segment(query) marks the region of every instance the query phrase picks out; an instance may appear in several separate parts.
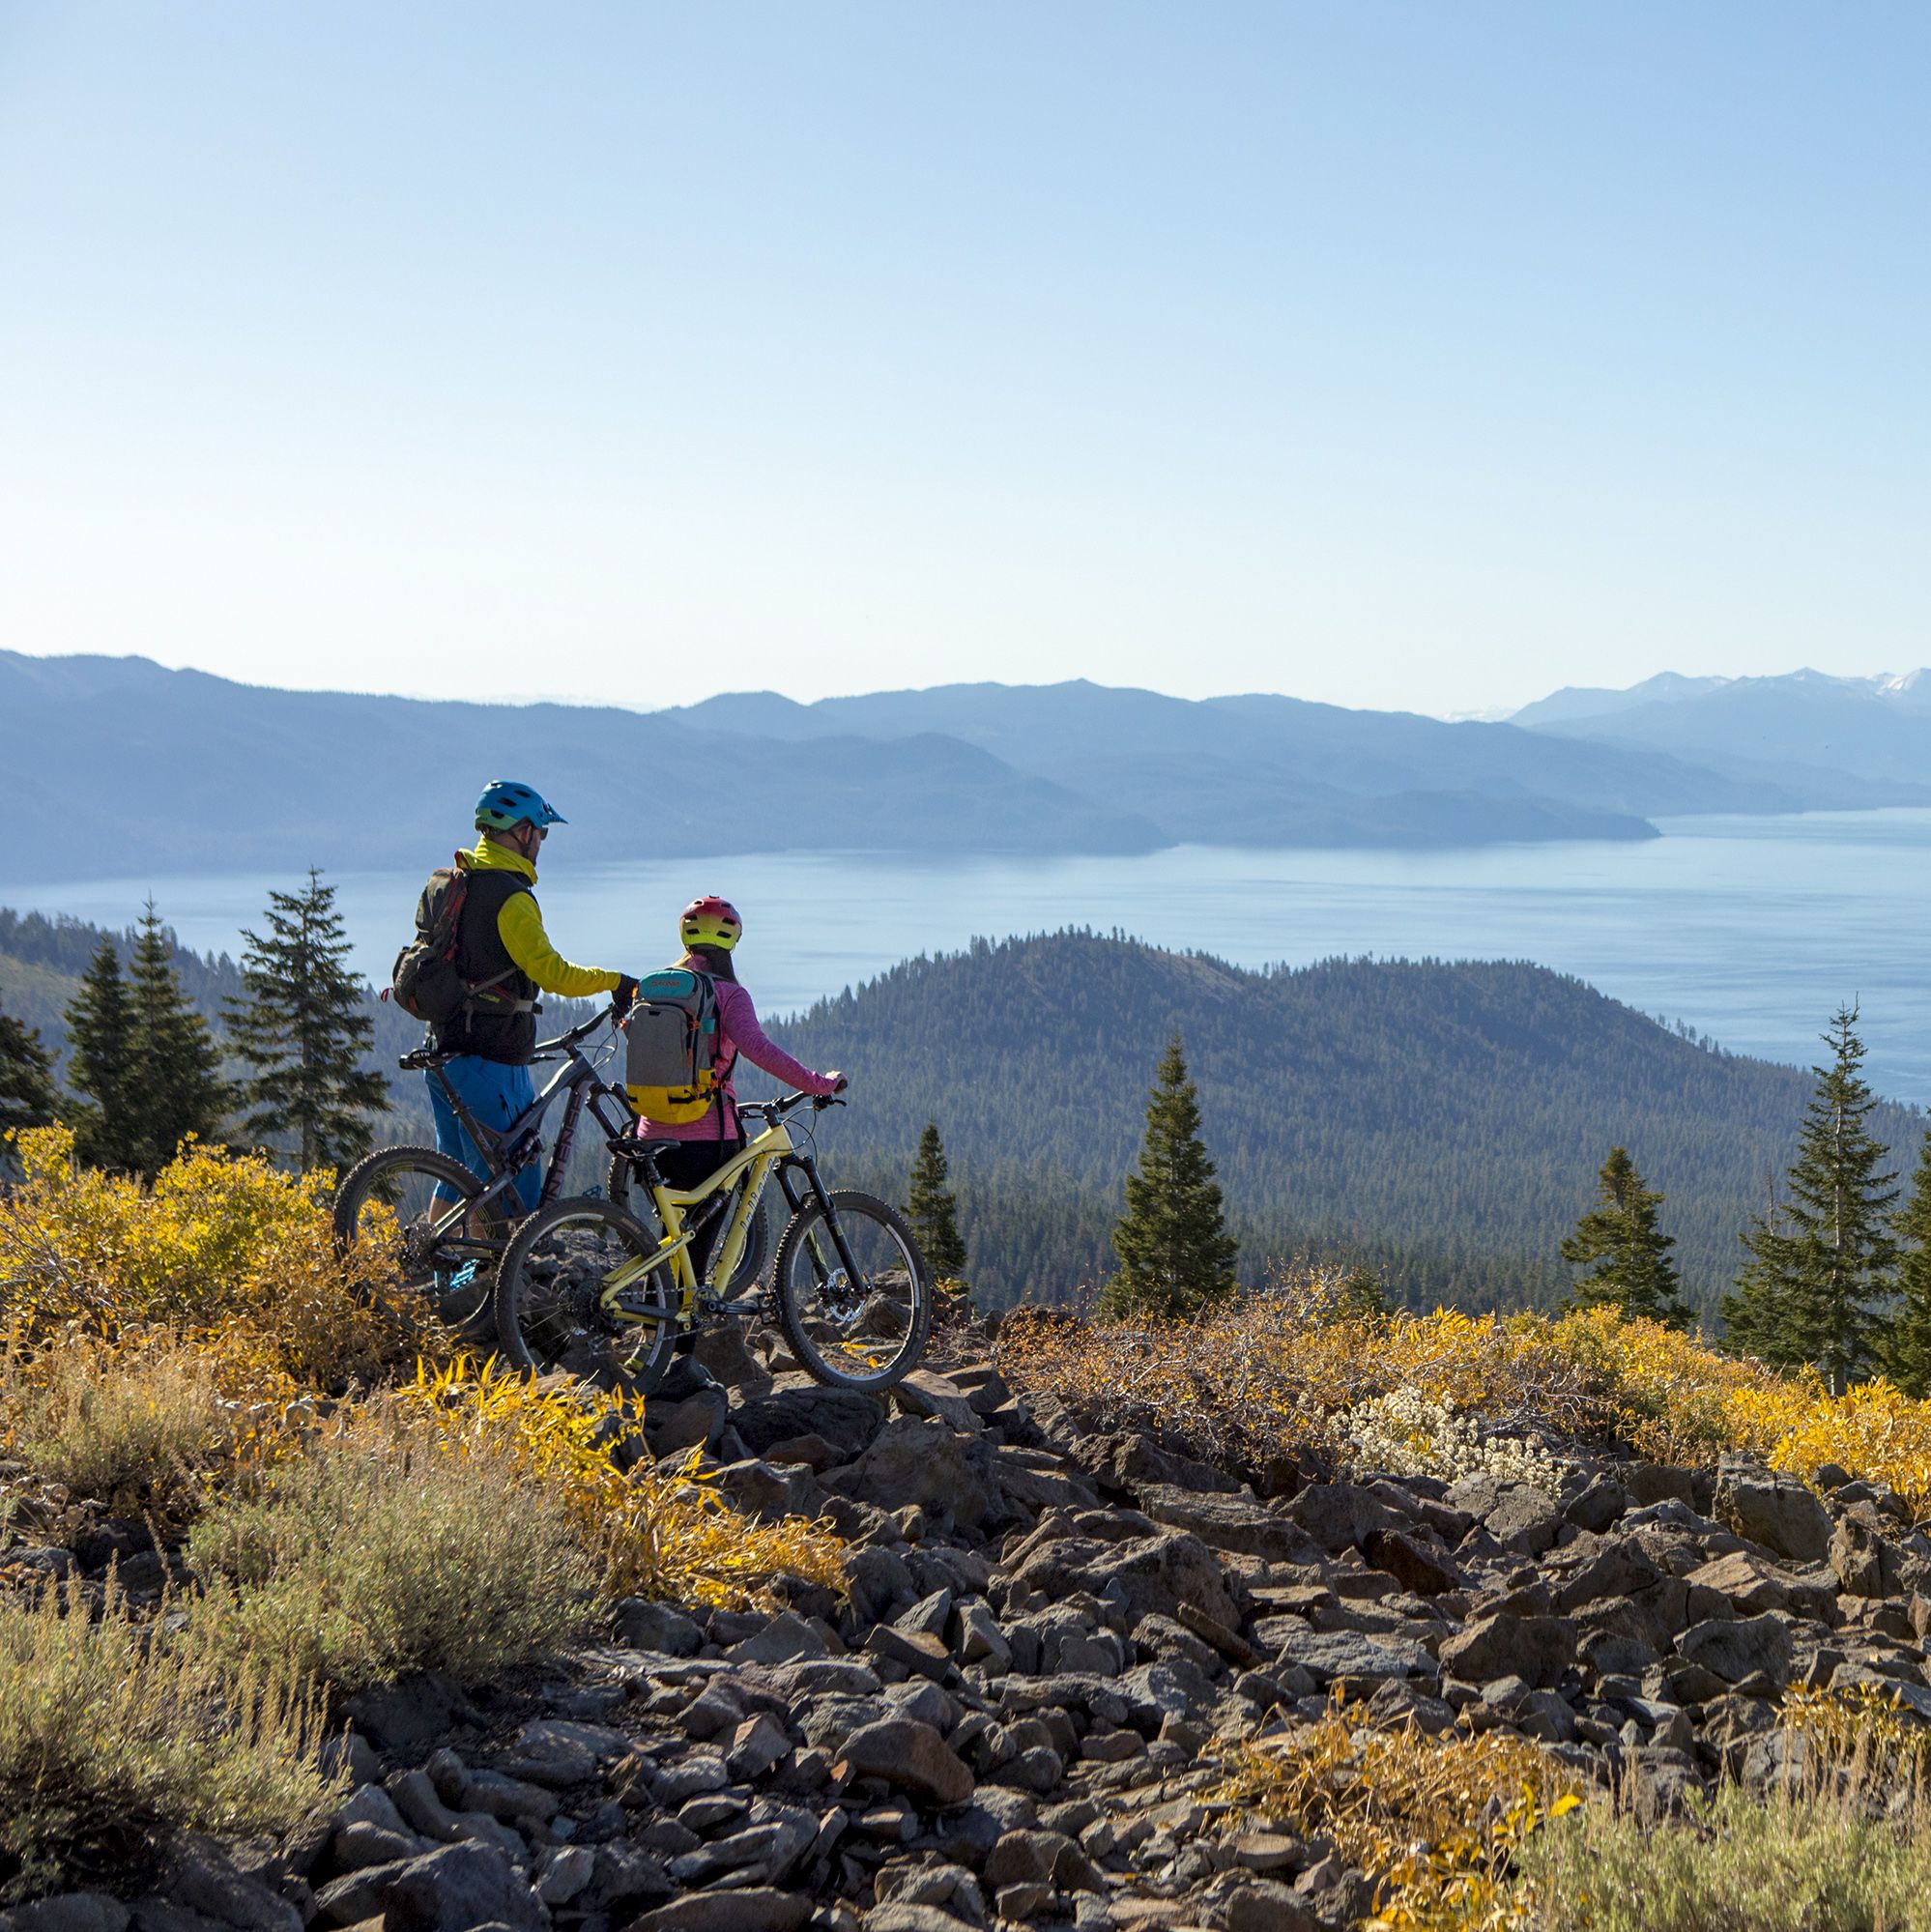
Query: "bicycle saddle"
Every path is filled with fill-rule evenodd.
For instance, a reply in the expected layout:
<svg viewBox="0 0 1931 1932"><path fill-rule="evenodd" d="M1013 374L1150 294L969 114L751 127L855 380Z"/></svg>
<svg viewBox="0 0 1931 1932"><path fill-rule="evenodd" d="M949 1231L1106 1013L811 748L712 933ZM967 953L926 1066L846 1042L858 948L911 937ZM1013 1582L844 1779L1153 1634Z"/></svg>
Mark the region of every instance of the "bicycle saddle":
<svg viewBox="0 0 1931 1932"><path fill-rule="evenodd" d="M398 1068L404 1070L420 1070L438 1068L460 1056L453 1052L448 1052L423 1047L413 1051L400 1056L397 1062Z"/></svg>

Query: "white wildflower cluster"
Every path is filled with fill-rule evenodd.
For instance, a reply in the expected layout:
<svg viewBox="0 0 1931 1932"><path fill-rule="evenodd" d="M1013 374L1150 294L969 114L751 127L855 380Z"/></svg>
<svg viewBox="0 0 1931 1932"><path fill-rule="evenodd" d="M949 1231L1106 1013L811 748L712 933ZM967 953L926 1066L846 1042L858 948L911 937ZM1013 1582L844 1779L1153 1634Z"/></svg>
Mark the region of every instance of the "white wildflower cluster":
<svg viewBox="0 0 1931 1932"><path fill-rule="evenodd" d="M1431 1399L1411 1386L1354 1404L1340 1419L1342 1433L1363 1467L1398 1476L1433 1475L1452 1481L1474 1474L1486 1474L1502 1480L1530 1483L1553 1496L1560 1491L1563 1468L1542 1445L1519 1437L1482 1433L1476 1422L1446 1400Z"/></svg>

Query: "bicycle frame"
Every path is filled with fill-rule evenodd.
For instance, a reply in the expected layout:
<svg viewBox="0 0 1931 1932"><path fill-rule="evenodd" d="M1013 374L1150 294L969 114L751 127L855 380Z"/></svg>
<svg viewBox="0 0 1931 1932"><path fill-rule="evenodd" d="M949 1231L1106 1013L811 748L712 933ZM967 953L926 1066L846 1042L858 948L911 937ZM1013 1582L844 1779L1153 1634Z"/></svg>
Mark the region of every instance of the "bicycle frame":
<svg viewBox="0 0 1931 1932"><path fill-rule="evenodd" d="M568 1099L536 1204L544 1207L557 1197L586 1106L608 1139L615 1141L630 1132L636 1120L620 1091L602 1080L595 1065L573 1041L563 1049L564 1063L527 1108L504 1128L494 1130L480 1121L461 1098L442 1066L433 1064L428 1069L437 1080L466 1132L493 1170L482 1193L474 1201L453 1203L452 1222L471 1209L489 1203L513 1187L516 1175L543 1151L539 1126L560 1095L568 1089ZM605 1110L613 1101L620 1110L614 1119Z"/></svg>
<svg viewBox="0 0 1931 1932"><path fill-rule="evenodd" d="M691 1324L706 1282L732 1282L765 1187L774 1172L790 1212L794 1216L810 1197L821 1209L844 1269L854 1277L858 1272L810 1154L800 1151L782 1117L773 1117L762 1133L727 1160L695 1190L675 1190L664 1184L650 1163L644 1174L663 1231L658 1254L618 1269L605 1279L600 1299L607 1308L616 1308L617 1298L646 1276L668 1264L677 1294L678 1326ZM712 1249L705 1280L699 1280L689 1250L698 1228L686 1228L683 1211L729 1193L738 1187L736 1205ZM814 1264L822 1279L824 1270L814 1254ZM803 1188L793 1185L797 1174L805 1178Z"/></svg>

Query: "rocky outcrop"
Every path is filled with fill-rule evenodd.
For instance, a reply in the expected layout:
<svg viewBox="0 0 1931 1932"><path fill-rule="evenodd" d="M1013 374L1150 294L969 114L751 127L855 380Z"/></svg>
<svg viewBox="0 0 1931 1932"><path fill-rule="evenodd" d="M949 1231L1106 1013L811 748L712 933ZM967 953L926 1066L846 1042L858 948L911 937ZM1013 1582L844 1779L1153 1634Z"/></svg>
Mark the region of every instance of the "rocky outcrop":
<svg viewBox="0 0 1931 1932"><path fill-rule="evenodd" d="M1210 1468L1145 1435L1086 1430L1055 1405L1018 1399L986 1362L955 1357L886 1403L764 1373L728 1392L696 1377L650 1414L650 1448L672 1465L705 1443L718 1485L761 1514L826 1514L854 1547L849 1599L801 1587L777 1618L625 1601L603 1641L521 1688L416 1682L355 1701L342 1749L357 1784L345 1805L300 1843L240 1852L194 1840L132 1901L80 1893L20 1909L0 1932L945 1932L1014 1925L1288 1932L1352 1923L1369 1905L1369 1879L1287 1832L1244 1831L1213 1802L1219 1745L1312 1722L1340 1694L1374 1722L1522 1735L1562 1755L1584 1778L1634 1780L1667 1805L1728 1772L1769 1774L1777 1699L1788 1686L1874 1686L1931 1719L1931 1545L1888 1492L1846 1481L1821 1493L1738 1458L1708 1476L1572 1454L1548 1490L1507 1481ZM64 1553L12 1555L53 1572Z"/></svg>

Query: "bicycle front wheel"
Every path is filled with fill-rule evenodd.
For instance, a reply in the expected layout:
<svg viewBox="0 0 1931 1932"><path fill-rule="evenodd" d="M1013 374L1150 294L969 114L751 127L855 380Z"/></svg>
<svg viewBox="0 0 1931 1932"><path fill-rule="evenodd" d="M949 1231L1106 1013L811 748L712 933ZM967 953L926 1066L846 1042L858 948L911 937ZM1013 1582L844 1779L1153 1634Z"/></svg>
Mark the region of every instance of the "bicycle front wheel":
<svg viewBox="0 0 1931 1932"><path fill-rule="evenodd" d="M933 1293L931 1276L908 1226L893 1208L868 1194L842 1189L829 1194L830 1219L816 1200L808 1202L786 1226L774 1260L772 1287L785 1336L800 1366L819 1381L840 1388L879 1392L899 1382L922 1358L932 1320Z"/></svg>
<svg viewBox="0 0 1931 1932"><path fill-rule="evenodd" d="M333 1210L333 1233L338 1254L361 1250L394 1263L402 1285L431 1302L442 1319L470 1338L487 1334L497 1271L508 1241L508 1218L501 1199L480 1202L485 1183L459 1162L429 1147L400 1146L378 1150L354 1167L338 1185Z"/></svg>
<svg viewBox="0 0 1931 1932"><path fill-rule="evenodd" d="M613 1202L591 1196L558 1200L522 1223L510 1244L495 1287L495 1321L500 1349L512 1368L537 1371L561 1370L623 1393L648 1395L663 1380L677 1334L676 1296L655 1232Z"/></svg>

